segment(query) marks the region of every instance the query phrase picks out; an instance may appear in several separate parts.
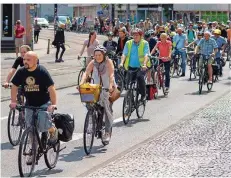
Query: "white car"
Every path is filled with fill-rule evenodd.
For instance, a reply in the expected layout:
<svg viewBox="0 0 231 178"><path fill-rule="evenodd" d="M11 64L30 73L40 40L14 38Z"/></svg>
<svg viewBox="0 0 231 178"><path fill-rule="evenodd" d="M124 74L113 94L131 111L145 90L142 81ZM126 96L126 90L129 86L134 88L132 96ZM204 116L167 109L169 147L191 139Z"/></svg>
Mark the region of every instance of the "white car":
<svg viewBox="0 0 231 178"><path fill-rule="evenodd" d="M49 22L44 18L36 18L37 22L40 26L41 27L48 28L49 26Z"/></svg>

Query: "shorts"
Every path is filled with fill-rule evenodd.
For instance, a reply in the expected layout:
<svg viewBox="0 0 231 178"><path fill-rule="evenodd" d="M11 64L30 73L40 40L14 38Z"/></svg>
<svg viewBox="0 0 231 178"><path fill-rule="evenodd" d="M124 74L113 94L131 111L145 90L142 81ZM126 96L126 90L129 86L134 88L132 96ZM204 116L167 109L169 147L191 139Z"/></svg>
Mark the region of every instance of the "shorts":
<svg viewBox="0 0 231 178"><path fill-rule="evenodd" d="M24 41L23 38L15 38L15 45L18 49L19 48L23 45Z"/></svg>
<svg viewBox="0 0 231 178"><path fill-rule="evenodd" d="M203 63L203 59L204 60L202 56L200 56L199 62L199 66L202 67ZM210 65L214 63L214 58L212 57L210 57L208 61L208 65L209 63Z"/></svg>
<svg viewBox="0 0 231 178"><path fill-rule="evenodd" d="M39 132L44 132L48 131L48 129L52 127L53 123L52 125L51 117L50 113L46 111L39 111L38 115L38 119L37 126ZM33 111L30 109L25 109L25 114L26 128L30 127L32 125L32 121ZM41 106L42 107L47 108L50 104L50 102L47 103Z"/></svg>

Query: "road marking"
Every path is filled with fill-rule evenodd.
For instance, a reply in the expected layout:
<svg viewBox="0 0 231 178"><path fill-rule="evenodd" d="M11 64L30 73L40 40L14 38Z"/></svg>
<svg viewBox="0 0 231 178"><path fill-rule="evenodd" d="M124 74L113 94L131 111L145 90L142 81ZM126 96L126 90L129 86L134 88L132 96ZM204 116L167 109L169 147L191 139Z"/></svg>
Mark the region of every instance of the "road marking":
<svg viewBox="0 0 231 178"><path fill-rule="evenodd" d="M83 138L83 133L73 133L72 140L68 142L63 142L61 141L60 143L61 145L67 143L74 141L79 140Z"/></svg>
<svg viewBox="0 0 231 178"><path fill-rule="evenodd" d="M120 117L114 120L113 121L114 124L120 122L124 120L122 119L124 118Z"/></svg>
<svg viewBox="0 0 231 178"><path fill-rule="evenodd" d="M54 71L65 69L68 69L70 67L63 67L61 68L60 68L48 69Z"/></svg>

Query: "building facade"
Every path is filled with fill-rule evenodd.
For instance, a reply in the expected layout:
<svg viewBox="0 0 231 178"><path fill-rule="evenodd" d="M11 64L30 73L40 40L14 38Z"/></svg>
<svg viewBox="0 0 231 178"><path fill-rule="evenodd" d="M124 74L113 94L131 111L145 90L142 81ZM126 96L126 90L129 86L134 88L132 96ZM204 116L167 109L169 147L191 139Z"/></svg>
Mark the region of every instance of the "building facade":
<svg viewBox="0 0 231 178"><path fill-rule="evenodd" d="M230 15L231 9L231 5L229 4L175 4L173 5L174 13L174 17L175 19L179 19L182 18L186 24L190 21L195 22L201 20L203 20L207 22L212 21L217 21L226 23L231 17L231 13Z"/></svg>
<svg viewBox="0 0 231 178"><path fill-rule="evenodd" d="M26 34L24 37L24 43L30 45L31 47L32 43L32 27L30 11L30 5L22 4L1 4L1 23L2 21L1 30L1 51L4 52L13 52L15 51L14 34L14 27L17 20L21 20L22 24L25 28L26 30Z"/></svg>

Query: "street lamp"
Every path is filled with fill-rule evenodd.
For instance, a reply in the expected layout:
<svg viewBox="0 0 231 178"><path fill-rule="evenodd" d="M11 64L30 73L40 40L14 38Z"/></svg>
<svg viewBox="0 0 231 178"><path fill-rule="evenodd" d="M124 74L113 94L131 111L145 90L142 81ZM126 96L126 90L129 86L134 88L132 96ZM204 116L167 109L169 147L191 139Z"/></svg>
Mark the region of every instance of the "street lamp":
<svg viewBox="0 0 231 178"><path fill-rule="evenodd" d="M159 15L159 21L161 22L159 22L161 26L162 24L162 7L161 3L158 7Z"/></svg>

